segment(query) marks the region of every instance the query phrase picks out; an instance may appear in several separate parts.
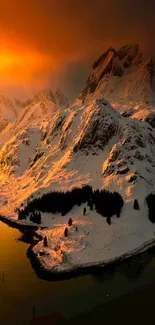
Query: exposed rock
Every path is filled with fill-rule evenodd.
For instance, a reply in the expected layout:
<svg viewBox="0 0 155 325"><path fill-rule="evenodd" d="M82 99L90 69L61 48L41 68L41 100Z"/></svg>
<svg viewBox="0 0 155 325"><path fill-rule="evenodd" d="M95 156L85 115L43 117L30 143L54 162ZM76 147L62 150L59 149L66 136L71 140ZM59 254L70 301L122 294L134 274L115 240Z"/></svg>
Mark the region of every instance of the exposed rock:
<svg viewBox="0 0 155 325"><path fill-rule="evenodd" d="M130 67L130 63L128 61L124 61L123 66L125 69L126 69Z"/></svg>
<svg viewBox="0 0 155 325"><path fill-rule="evenodd" d="M115 144L112 148L109 154L109 160L110 162L114 162L118 157L120 152L120 149L118 144Z"/></svg>
<svg viewBox="0 0 155 325"><path fill-rule="evenodd" d="M146 122L150 124L154 129L155 127L155 111L153 114L153 112L149 114L145 119Z"/></svg>
<svg viewBox="0 0 155 325"><path fill-rule="evenodd" d="M128 175L127 174L126 181L130 183L131 183L137 180L137 176L138 176L136 172L134 172L132 173Z"/></svg>
<svg viewBox="0 0 155 325"><path fill-rule="evenodd" d="M123 175L128 173L130 170L130 168L126 166L127 167L123 167L118 170L117 169L117 174Z"/></svg>
<svg viewBox="0 0 155 325"><path fill-rule="evenodd" d="M96 68L100 66L105 60L109 54L109 53L113 53L114 56L116 54L116 50L114 48L110 47L109 49L98 58L99 59L95 61L93 65L93 69L96 70Z"/></svg>
<svg viewBox="0 0 155 325"><path fill-rule="evenodd" d="M135 59L139 52L139 45L137 44L130 44L132 45L127 45L123 46L117 53L117 55L121 61L123 59L126 57L128 59L126 60L131 62Z"/></svg>
<svg viewBox="0 0 155 325"><path fill-rule="evenodd" d="M142 155L139 150L137 150L134 155L135 158L141 161L145 160L145 156Z"/></svg>
<svg viewBox="0 0 155 325"><path fill-rule="evenodd" d="M122 66L116 65L114 65L112 71L113 75L115 76L122 77L123 75L123 71L121 67Z"/></svg>
<svg viewBox="0 0 155 325"><path fill-rule="evenodd" d="M115 171L115 166L111 163L112 164L108 163L110 164L104 166L103 169L103 174L104 176L108 176L114 173Z"/></svg>

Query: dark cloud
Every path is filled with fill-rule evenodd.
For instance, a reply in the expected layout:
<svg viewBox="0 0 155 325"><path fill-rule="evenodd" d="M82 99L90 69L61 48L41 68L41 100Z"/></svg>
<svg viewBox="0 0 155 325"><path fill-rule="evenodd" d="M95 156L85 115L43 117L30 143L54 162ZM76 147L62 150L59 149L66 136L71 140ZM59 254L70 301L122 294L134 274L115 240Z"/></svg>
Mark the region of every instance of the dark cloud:
<svg viewBox="0 0 155 325"><path fill-rule="evenodd" d="M154 56L155 52L154 37L154 29L155 25L154 21L155 5L155 0L132 0L128 1L116 0L92 0L85 0L81 1L71 0L59 0L55 1L49 0L28 0L24 1L18 0L7 0L1 4L0 13L0 36L1 44L6 40L11 40L11 47L21 52L27 48L47 56L58 71L57 75L53 70L49 63L48 74L46 69L47 80L55 85L63 80L65 89L72 89L72 97L76 94L82 86L89 68L94 59L109 46L113 46L117 48L128 43L139 43L143 51Z"/></svg>

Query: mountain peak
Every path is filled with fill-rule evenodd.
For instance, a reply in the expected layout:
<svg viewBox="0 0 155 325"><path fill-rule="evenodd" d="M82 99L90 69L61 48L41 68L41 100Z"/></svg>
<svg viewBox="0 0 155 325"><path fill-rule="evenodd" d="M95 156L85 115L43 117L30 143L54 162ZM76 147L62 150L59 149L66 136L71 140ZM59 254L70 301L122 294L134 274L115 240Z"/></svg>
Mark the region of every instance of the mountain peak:
<svg viewBox="0 0 155 325"><path fill-rule="evenodd" d="M143 55L140 49L138 44L130 44L122 47L117 51L112 47L111 47L98 58L93 65L88 79L85 87L80 94L79 99L82 99L83 103L93 98L105 98L108 100L117 101L121 99L130 100L134 100L138 98L143 101L149 96L153 90L153 79L155 75L155 69L153 60L151 58L146 61L144 61Z"/></svg>
<svg viewBox="0 0 155 325"><path fill-rule="evenodd" d="M149 71L151 71L155 69L155 65L153 60L151 56L146 62L145 60L145 65Z"/></svg>
<svg viewBox="0 0 155 325"><path fill-rule="evenodd" d="M64 94L60 88L58 88L55 93L55 99L58 106L58 107L67 108L69 107L69 102L67 98Z"/></svg>
<svg viewBox="0 0 155 325"><path fill-rule="evenodd" d="M39 92L34 96L34 100L37 101L45 100L46 99L52 101L55 105L56 103L53 92L49 87L49 89L45 89Z"/></svg>
<svg viewBox="0 0 155 325"><path fill-rule="evenodd" d="M95 70L98 66L102 64L108 55L111 54L112 56L116 54L116 50L112 47L108 47L110 48L105 52L94 62L93 66L93 70Z"/></svg>
<svg viewBox="0 0 155 325"><path fill-rule="evenodd" d="M107 51L102 54L99 58L93 65L92 70L87 81L86 87L82 90L82 92L80 96L80 98L84 99L85 98L87 94L92 93L95 91L100 81L103 77L111 72L113 64L114 57L116 56L116 52L114 48L110 47Z"/></svg>
<svg viewBox="0 0 155 325"><path fill-rule="evenodd" d="M137 56L137 55L141 53L140 52L139 45L137 44L129 44L131 45L126 45L122 47L118 50L117 55L120 60L127 58L128 60L128 61L132 62Z"/></svg>

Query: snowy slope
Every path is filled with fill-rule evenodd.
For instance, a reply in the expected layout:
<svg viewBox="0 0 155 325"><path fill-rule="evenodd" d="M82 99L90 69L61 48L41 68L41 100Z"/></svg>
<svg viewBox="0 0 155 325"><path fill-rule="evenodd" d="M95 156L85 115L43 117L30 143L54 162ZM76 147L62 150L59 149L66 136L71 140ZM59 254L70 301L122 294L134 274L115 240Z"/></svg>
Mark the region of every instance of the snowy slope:
<svg viewBox="0 0 155 325"><path fill-rule="evenodd" d="M111 190L116 190L120 192L126 201L132 200L137 196L143 204L147 193L154 190L155 164L155 130L149 124L132 119L123 117L104 100L98 100L79 108L75 107L62 113L59 110L54 117L48 120L26 128L19 132L7 142L5 143L0 152L1 173L0 174L0 194L1 202L0 213L7 215L14 215L14 209L16 208L32 194L39 195L53 189L65 190L85 184L89 184L96 188L100 188L104 187ZM9 207L2 204L7 200Z"/></svg>
<svg viewBox="0 0 155 325"><path fill-rule="evenodd" d="M81 107L74 106L63 114L59 112L51 121L44 122L20 132L3 147L0 153L1 168L0 191L0 213L9 217L15 217L15 209L26 203L28 199L39 196L54 189L61 190L66 190L86 184L90 184L95 188L105 188L119 191L123 196L125 203L120 219L113 217L111 227L106 223L106 219L87 208L87 217L82 216L83 206L76 207L65 217L49 214L42 214L42 224L50 229L38 231L43 237L47 235L48 243L47 249L43 245L43 240L32 249L44 268L49 271L59 272L70 271L80 267L108 262L122 256L126 257L149 248L154 242L154 225L149 221L145 198L147 194L155 190L155 131L149 124L133 119L123 117L104 100L98 100ZM69 238L65 238L63 233L70 216L74 220L73 226L69 230ZM133 210L133 201L137 197L140 207L140 211ZM28 219L27 224L32 224Z"/></svg>
<svg viewBox="0 0 155 325"><path fill-rule="evenodd" d="M96 98L104 98L108 100L112 106L125 116L131 116L135 118L149 122L154 127L155 99L155 67L152 58L144 59L138 45L126 45L118 51L112 48L110 48L94 63L85 87L78 98L84 103Z"/></svg>
<svg viewBox="0 0 155 325"><path fill-rule="evenodd" d="M42 239L33 249L33 251L36 255L44 269L50 272L67 272L75 270L73 269L97 265L103 265L120 258L124 259L141 251L144 251L153 245L155 241L153 227L146 216L147 212L146 210L138 211L133 210L132 204L128 204L123 211L123 216L119 220L115 217L113 217L111 227L106 223L106 219L101 216L94 211L89 211L87 208L87 213L85 217L83 215L83 206L77 207L66 216L64 217L46 214L42 214L43 225L50 227L46 230L39 230L38 232L42 237L47 236L48 247L44 247ZM64 235L64 231L67 226L69 230L69 234L67 240ZM68 220L71 216L73 223L72 227L68 227Z"/></svg>

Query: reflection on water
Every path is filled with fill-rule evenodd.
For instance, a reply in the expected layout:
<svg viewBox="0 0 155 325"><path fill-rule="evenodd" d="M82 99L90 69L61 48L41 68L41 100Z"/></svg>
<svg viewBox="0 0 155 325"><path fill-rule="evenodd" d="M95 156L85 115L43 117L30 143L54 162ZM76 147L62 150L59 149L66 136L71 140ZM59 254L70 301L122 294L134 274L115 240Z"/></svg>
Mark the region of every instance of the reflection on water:
<svg viewBox="0 0 155 325"><path fill-rule="evenodd" d="M38 278L29 260L26 256L28 248L31 242L38 240L32 236L32 233L23 232L13 229L0 222L0 324L5 325L9 325L13 324L20 325L30 325L33 315L33 306L35 306L35 312L37 317L46 316L52 314L60 314L65 319L64 324L93 324L100 317L111 324L118 321L121 325L124 316L126 325L130 319L134 310L136 323L144 324L154 324L154 318L151 307L155 300L155 253L153 249L149 252L125 262L112 268L107 268L101 272L95 272L95 274L78 277L70 280L49 282ZM145 323L145 314L146 310L149 316L149 320ZM4 271L4 283L3 280L3 273L2 268Z"/></svg>
<svg viewBox="0 0 155 325"><path fill-rule="evenodd" d="M32 231L25 230L27 231L20 231L20 236L19 234L18 240L24 242L22 243L31 244L35 245L39 240Z"/></svg>
<svg viewBox="0 0 155 325"><path fill-rule="evenodd" d="M135 279L139 280L138 279L144 270L151 261L152 260L152 256L146 253L142 254L144 255L140 255L132 259L127 261L121 265L121 271L124 275L126 277L131 281Z"/></svg>

